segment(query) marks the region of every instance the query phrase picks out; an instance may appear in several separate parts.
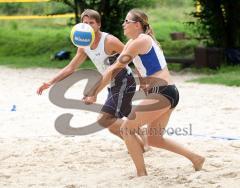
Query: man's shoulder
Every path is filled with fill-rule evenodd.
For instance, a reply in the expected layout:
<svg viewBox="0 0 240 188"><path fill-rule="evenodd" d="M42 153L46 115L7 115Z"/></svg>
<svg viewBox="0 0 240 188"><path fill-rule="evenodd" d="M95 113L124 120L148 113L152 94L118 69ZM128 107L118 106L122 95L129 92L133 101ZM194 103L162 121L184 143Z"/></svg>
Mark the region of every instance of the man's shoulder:
<svg viewBox="0 0 240 188"><path fill-rule="evenodd" d="M119 43L120 41L118 38L113 35L108 33L105 40L106 40L106 43L115 44L115 43Z"/></svg>
<svg viewBox="0 0 240 188"><path fill-rule="evenodd" d="M123 51L124 44L116 37L110 34L108 34L105 40L105 49L107 53L108 54L117 53L121 53L122 49Z"/></svg>

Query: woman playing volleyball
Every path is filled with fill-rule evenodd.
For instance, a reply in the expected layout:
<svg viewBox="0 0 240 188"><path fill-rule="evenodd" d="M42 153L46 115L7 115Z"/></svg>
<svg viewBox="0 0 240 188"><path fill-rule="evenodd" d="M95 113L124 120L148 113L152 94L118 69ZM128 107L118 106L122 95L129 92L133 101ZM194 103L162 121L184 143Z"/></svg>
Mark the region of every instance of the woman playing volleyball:
<svg viewBox="0 0 240 188"><path fill-rule="evenodd" d="M124 35L128 37L129 40L115 63L106 70L101 81L98 86L94 88L87 98L85 98L86 103L92 103L96 101L96 96L107 83L122 69L133 59L135 65L142 77L141 80L141 84L145 91L146 96L131 112L127 120L124 120L121 126L121 133L130 154L135 164L138 176L144 176L148 174L144 163L143 153L140 145L137 140L136 133L139 128L145 124L148 124L147 133L148 144L151 146L165 149L184 156L191 161L196 171L202 169L205 158L191 151L168 139L163 137L163 131L165 128L172 112L178 103L179 97L178 91L176 87L172 82L163 53L161 49L153 36L152 31L148 23L148 18L146 14L139 10L134 9L129 11L123 24Z"/></svg>

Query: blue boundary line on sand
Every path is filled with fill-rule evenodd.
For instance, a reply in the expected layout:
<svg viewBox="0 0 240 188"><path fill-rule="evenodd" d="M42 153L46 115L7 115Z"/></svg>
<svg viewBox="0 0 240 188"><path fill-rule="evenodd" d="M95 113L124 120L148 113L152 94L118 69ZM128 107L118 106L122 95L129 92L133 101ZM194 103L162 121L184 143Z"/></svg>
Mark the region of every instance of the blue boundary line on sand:
<svg viewBox="0 0 240 188"><path fill-rule="evenodd" d="M240 136L219 136L215 135L217 136L212 135L214 136L209 135L199 134L193 134L190 136L197 137L204 137L212 139L216 139L229 140L229 141L232 140L240 140Z"/></svg>

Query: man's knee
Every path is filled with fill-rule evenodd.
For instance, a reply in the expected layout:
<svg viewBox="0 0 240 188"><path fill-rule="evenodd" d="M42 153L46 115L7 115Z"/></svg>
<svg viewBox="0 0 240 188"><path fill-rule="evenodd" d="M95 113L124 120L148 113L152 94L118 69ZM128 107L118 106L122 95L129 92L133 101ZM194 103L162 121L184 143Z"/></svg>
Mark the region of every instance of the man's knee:
<svg viewBox="0 0 240 188"><path fill-rule="evenodd" d="M110 132L114 134L115 134L119 133L120 129L120 126L114 125L108 127L109 132Z"/></svg>
<svg viewBox="0 0 240 188"><path fill-rule="evenodd" d="M110 114L105 113L101 114L98 118L98 121L97 121L99 125L105 128L110 128L112 124L113 125L117 119L112 115Z"/></svg>

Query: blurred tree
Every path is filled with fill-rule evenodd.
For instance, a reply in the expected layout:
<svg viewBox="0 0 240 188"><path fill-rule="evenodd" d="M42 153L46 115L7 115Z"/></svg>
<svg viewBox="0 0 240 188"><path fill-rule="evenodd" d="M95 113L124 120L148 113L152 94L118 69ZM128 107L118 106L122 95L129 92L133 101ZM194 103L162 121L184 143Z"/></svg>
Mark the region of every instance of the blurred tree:
<svg viewBox="0 0 240 188"><path fill-rule="evenodd" d="M200 6L200 11L196 9L196 11L191 13L192 16L196 18L196 22L194 23L197 32L201 35L199 36L204 37L208 36L207 45L212 46L221 47L225 49L232 48L240 48L240 1L236 0L193 0L196 5Z"/></svg>
<svg viewBox="0 0 240 188"><path fill-rule="evenodd" d="M1 14L12 15L13 15L17 14L22 7L22 4L20 3L5 3L0 5L0 10Z"/></svg>
<svg viewBox="0 0 240 188"><path fill-rule="evenodd" d="M192 0L177 0L179 1L173 0L159 0L157 1L160 6L165 6L174 8L172 7L182 7L188 5L192 5Z"/></svg>
<svg viewBox="0 0 240 188"><path fill-rule="evenodd" d="M0 3L0 14L3 15L46 15L53 14L66 13L71 11L73 9L71 9L67 6L65 4L54 2L33 2L23 3L25 2L18 3L12 2L10 3Z"/></svg>
<svg viewBox="0 0 240 188"><path fill-rule="evenodd" d="M61 2L71 7L73 11L75 14L75 23L79 23L80 22L80 18L79 17L84 10L88 8L96 10L99 12L102 18L102 28L103 30L112 34L120 38L121 39L123 39L122 32L121 24L128 11L133 8L139 8L144 7L144 8L152 6L158 1L156 0L104 0L51 0L54 1Z"/></svg>

